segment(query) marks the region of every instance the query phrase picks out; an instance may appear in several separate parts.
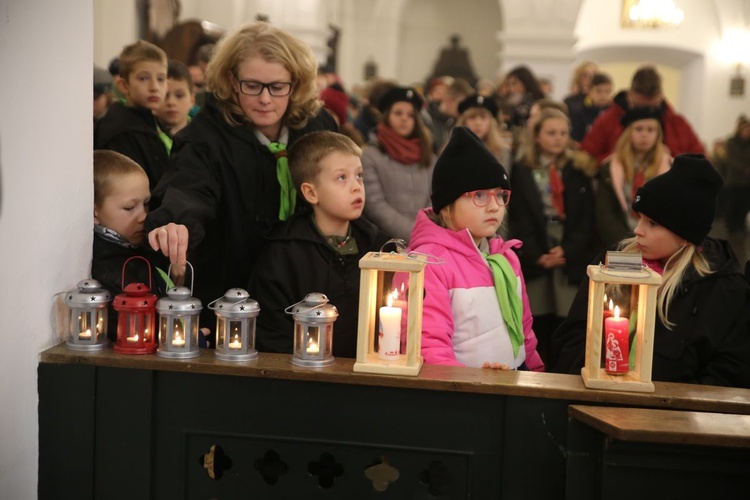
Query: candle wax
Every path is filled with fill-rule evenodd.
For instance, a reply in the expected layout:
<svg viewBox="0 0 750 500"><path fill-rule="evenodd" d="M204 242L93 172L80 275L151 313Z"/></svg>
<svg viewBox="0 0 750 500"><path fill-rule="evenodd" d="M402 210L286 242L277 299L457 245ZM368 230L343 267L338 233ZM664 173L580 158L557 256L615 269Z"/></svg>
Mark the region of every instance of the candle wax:
<svg viewBox="0 0 750 500"><path fill-rule="evenodd" d="M388 306L384 306L379 309L379 329L378 352L378 358L385 360L394 360L399 358L400 350L401 325L402 309L397 307Z"/></svg>
<svg viewBox="0 0 750 500"><path fill-rule="evenodd" d="M615 315L605 319L605 371L610 374L625 374L629 372L629 319L619 317L619 310L616 310Z"/></svg>
<svg viewBox="0 0 750 500"><path fill-rule="evenodd" d="M233 341L231 341L228 345L229 349L232 349L237 350L241 349L242 345L237 335L235 335Z"/></svg>
<svg viewBox="0 0 750 500"><path fill-rule="evenodd" d="M92 335L91 330L87 329L88 330L79 333L78 338L81 340L86 340L91 339Z"/></svg>

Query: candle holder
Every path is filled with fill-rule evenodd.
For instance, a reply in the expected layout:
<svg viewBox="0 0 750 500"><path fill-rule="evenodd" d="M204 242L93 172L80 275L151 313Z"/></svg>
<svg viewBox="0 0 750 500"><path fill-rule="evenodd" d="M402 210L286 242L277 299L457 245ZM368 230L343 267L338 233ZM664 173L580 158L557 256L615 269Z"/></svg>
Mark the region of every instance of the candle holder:
<svg viewBox="0 0 750 500"><path fill-rule="evenodd" d="M356 372L415 376L420 372L423 361L421 354L422 317L424 286L424 271L427 261L424 255L410 255L403 252L398 253L370 252L361 259L359 264L361 271L358 330L357 335L357 358L352 370ZM403 341L395 341L400 349L393 351L394 334L393 329L398 328L399 337L402 332L402 321L404 313L408 314L406 328L405 354L401 353ZM404 293L402 285L407 284L408 290Z"/></svg>
<svg viewBox="0 0 750 500"><path fill-rule="evenodd" d="M89 352L103 350L107 345L108 307L110 300L109 292L101 288L101 283L93 279L87 279L79 282L76 286L77 290L67 292L65 296L65 302L69 309L68 320L68 338L66 344L67 349Z"/></svg>
<svg viewBox="0 0 750 500"><path fill-rule="evenodd" d="M258 359L258 352L255 348L256 319L260 312L260 308L258 302L250 298L248 292L241 288L231 288L223 296L209 304L209 308L213 310L217 318L216 332L217 342L214 356L219 360L240 362Z"/></svg>
<svg viewBox="0 0 750 500"><path fill-rule="evenodd" d="M192 296L194 274L192 265L188 262L191 273L191 287L177 286L170 288L167 292L167 296L158 300L156 307L159 317L159 347L156 354L161 357L176 359L186 359L200 356L198 336L199 332L199 318L202 307L201 301ZM171 264L167 274L171 273Z"/></svg>
<svg viewBox="0 0 750 500"><path fill-rule="evenodd" d="M329 303L327 295L320 293L309 293L302 301L288 307L285 311L294 317L294 340L293 355L291 359L292 364L303 367L322 367L334 364L335 360L332 354L333 330L333 324L339 315L336 307Z"/></svg>
<svg viewBox="0 0 750 500"><path fill-rule="evenodd" d="M113 301L113 307L118 312L117 335L113 351L123 354L151 354L156 351L155 322L157 296L151 292L152 286L152 279L151 266L146 258L139 256L135 256L124 261L122 273L122 283L125 284L125 271L129 262L139 259L145 262L148 267L149 282L148 286L143 283L130 283L122 288L123 293L116 295Z"/></svg>
<svg viewBox="0 0 750 500"><path fill-rule="evenodd" d="M615 390L633 392L654 392L654 386L651 381L653 354L653 344L656 309L657 290L662 281L660 275L647 267L641 266L641 253L608 252L605 265L591 265L586 269L590 280L589 289L585 365L581 372L584 384L587 388ZM617 313L604 319L604 296L609 284L609 296L611 300L615 288L621 290L628 285L632 287L629 294L614 294L614 304L629 298L630 306L626 307L622 318L616 318ZM629 333L635 327L633 344L635 351L635 365L631 371L628 358L630 348ZM605 336L605 353L602 352L602 343Z"/></svg>

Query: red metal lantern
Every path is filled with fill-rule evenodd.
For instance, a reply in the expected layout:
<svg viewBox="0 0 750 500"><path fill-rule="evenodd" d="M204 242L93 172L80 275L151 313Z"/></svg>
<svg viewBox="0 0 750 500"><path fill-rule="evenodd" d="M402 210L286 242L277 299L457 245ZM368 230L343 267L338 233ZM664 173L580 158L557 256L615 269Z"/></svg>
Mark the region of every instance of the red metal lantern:
<svg viewBox="0 0 750 500"><path fill-rule="evenodd" d="M123 266L122 277L123 286L125 282L125 270L129 262L135 259L142 259L148 267L149 282L148 286L143 283L130 283L123 288L123 293L117 295L113 301L113 307L118 313L117 336L114 348L115 352L126 354L153 354L156 350L155 321L157 296L151 292L152 286L152 279L151 266L146 258L139 256L128 258Z"/></svg>

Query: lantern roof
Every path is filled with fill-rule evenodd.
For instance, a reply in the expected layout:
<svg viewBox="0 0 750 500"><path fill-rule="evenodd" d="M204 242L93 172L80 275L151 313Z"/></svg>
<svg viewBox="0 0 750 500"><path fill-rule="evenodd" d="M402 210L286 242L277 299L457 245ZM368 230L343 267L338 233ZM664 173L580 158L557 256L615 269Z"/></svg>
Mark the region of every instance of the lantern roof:
<svg viewBox="0 0 750 500"><path fill-rule="evenodd" d="M249 293L245 289L239 288L231 288L225 293L223 297L209 304L209 308L216 311L217 314L238 319L254 317L260 313L260 308L258 302L250 297Z"/></svg>
<svg viewBox="0 0 750 500"><path fill-rule="evenodd" d="M157 310L160 314L181 313L179 312L197 313L202 310L202 304L200 300L191 296L191 292L188 287L180 286L171 287L167 292L167 297L163 297L159 299L156 305Z"/></svg>
<svg viewBox="0 0 750 500"><path fill-rule="evenodd" d="M338 312L336 307L329 303L328 297L322 293L315 292L309 294L300 302L294 305L291 312L295 320L299 320L307 322L323 322L328 323L334 321L338 316Z"/></svg>
<svg viewBox="0 0 750 500"><path fill-rule="evenodd" d="M65 296L65 302L70 307L98 307L109 302L111 297L109 292L102 288L100 281L92 279L86 279L78 282L76 286L77 290L67 292Z"/></svg>

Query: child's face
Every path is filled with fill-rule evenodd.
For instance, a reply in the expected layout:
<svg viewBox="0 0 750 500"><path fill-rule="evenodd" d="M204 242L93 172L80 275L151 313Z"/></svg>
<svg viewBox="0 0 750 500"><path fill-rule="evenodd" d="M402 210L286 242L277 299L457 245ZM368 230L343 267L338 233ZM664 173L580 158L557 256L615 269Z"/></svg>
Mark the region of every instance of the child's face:
<svg viewBox="0 0 750 500"><path fill-rule="evenodd" d="M594 106L601 107L605 106L611 103L612 85L607 83L602 83L591 88L588 95L591 99Z"/></svg>
<svg viewBox="0 0 750 500"><path fill-rule="evenodd" d="M320 172L313 182L303 183L301 188L304 196L314 208L316 219L322 230L324 225L330 227L359 218L363 211L365 200L365 191L363 181L363 171L360 156L337 151L325 156L319 163Z"/></svg>
<svg viewBox="0 0 750 500"><path fill-rule="evenodd" d="M387 121L387 125L403 137L409 137L414 130L415 124L415 112L414 108L409 102L399 101L392 105L389 112Z"/></svg>
<svg viewBox="0 0 750 500"><path fill-rule="evenodd" d="M644 214L640 214L639 220L634 232L638 248L644 258L650 260L655 260L664 263L686 243L685 240L681 238L666 228L662 226Z"/></svg>
<svg viewBox="0 0 750 500"><path fill-rule="evenodd" d="M183 80L177 80L170 78L168 81L168 90L163 104L160 108L157 114L158 118L174 131L181 129L188 123L188 115L194 104L195 99L194 95L190 90L187 81Z"/></svg>
<svg viewBox="0 0 750 500"><path fill-rule="evenodd" d="M160 62L154 61L140 61L134 65L133 70L126 79L118 79L118 85L122 92L126 97L128 105L144 107L156 112L162 104L167 91L167 67Z"/></svg>
<svg viewBox="0 0 750 500"><path fill-rule="evenodd" d="M484 140L490 128L492 119L491 115L487 112L480 111L480 112L475 113L466 119L466 126L480 138Z"/></svg>
<svg viewBox="0 0 750 500"><path fill-rule="evenodd" d="M569 127L567 122L561 118L547 118L541 125L536 140L542 152L549 156L558 156L566 149L569 138Z"/></svg>
<svg viewBox="0 0 750 500"><path fill-rule="evenodd" d="M632 148L635 153L645 154L655 147L658 139L659 130L660 126L658 121L654 119L645 119L641 120L637 120L630 125L631 133L631 138Z"/></svg>
<svg viewBox="0 0 750 500"><path fill-rule="evenodd" d="M145 173L135 172L123 175L112 181L112 190L103 200L100 206L94 206L94 222L117 232L132 244L137 245L142 244L144 237L144 222L148 209L148 203L150 199L149 181Z"/></svg>
<svg viewBox="0 0 750 500"><path fill-rule="evenodd" d="M503 203L503 189L496 189L480 190L467 193L461 196L451 205L441 210L441 214L448 227L456 231L468 229L477 245L484 238L494 237L503 221L506 211L506 207Z"/></svg>

